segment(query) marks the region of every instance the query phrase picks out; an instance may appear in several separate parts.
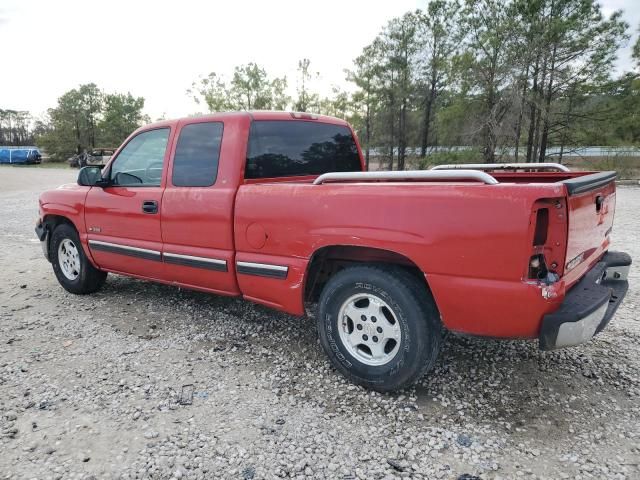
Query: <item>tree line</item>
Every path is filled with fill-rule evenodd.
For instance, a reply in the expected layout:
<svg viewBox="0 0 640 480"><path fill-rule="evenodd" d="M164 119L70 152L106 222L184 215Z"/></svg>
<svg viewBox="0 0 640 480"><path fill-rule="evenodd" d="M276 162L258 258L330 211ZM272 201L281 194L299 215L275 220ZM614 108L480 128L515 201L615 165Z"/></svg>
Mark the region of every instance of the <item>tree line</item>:
<svg viewBox="0 0 640 480"><path fill-rule="evenodd" d="M551 159L560 161L570 148L591 145L639 145L640 137L640 38L633 48L634 69L614 77L616 54L629 38L629 27L618 10L607 17L595 0L431 0L425 10L412 11L390 20L345 71L348 88L333 87L327 95L318 93L319 75L308 58L298 60L295 84L290 86L286 76L273 76L256 63L236 66L229 76L217 71L195 80L186 93L209 111L254 110L291 110L324 114L344 118L357 129L368 165L373 156L381 167L404 169L409 161L420 166L435 162L509 160L535 162ZM37 143L54 159L61 160L95 146L117 147L133 130L150 119L143 114L144 98L129 94L105 93L92 83L65 92L44 119L34 121L27 112L0 109L0 144Z"/></svg>
<svg viewBox="0 0 640 480"><path fill-rule="evenodd" d="M78 154L96 147L118 147L130 133L150 119L143 114L144 98L120 93L105 93L93 82L68 91L58 99L57 106L48 110L46 119L36 137L36 144L44 149L52 160L63 161L73 154Z"/></svg>
<svg viewBox="0 0 640 480"><path fill-rule="evenodd" d="M215 72L196 81L188 93L211 110L290 109L339 116L348 120L357 128L368 164L371 154L382 155L385 167L404 169L409 155L421 158L438 156L435 147L470 146L474 148L458 152L464 159L490 162L505 158L517 161L536 162L550 158L549 148L554 146L554 159L561 161L568 148L584 145L640 144L640 79L635 70L613 79L614 63L618 50L630 37L620 10L605 18L599 4L592 0L432 0L427 7L391 20L355 60L346 75L354 90L348 93L335 86L330 96L322 97L309 87L317 73L312 72L309 59L299 60L295 98L287 95L287 78L271 78L264 69L253 63L235 68L230 82ZM640 39L633 52L635 62L640 61Z"/></svg>
<svg viewBox="0 0 640 480"><path fill-rule="evenodd" d="M33 120L31 114L27 111L22 111L7 109L0 109L0 145L11 146L18 146L33 145L34 141L34 128L32 125Z"/></svg>
<svg viewBox="0 0 640 480"><path fill-rule="evenodd" d="M424 11L411 12L392 20L355 61L350 77L357 87L354 97L352 122L360 127L365 148L384 146L388 148L389 168L396 155L398 169L404 169L408 146L418 146L418 155L423 158L432 147L467 145L476 147L474 151L464 153L489 162L506 156L515 161L538 162L549 158L549 146L560 147L557 160L561 161L565 149L580 145L607 145L639 142L638 117L640 86L637 73L629 72L616 79L611 77L618 49L629 39L628 28L619 10L605 17L599 4L592 0L433 0Z"/></svg>
<svg viewBox="0 0 640 480"><path fill-rule="evenodd" d="M59 98L55 107L48 109L45 118L34 119L28 111L0 110L0 145L9 145L18 146L35 144L44 150L52 161L64 161L74 154L78 154L96 147L118 147L128 136L133 131L143 124L150 122L149 117L143 113L144 98L120 93L105 93L93 82L68 91Z"/></svg>

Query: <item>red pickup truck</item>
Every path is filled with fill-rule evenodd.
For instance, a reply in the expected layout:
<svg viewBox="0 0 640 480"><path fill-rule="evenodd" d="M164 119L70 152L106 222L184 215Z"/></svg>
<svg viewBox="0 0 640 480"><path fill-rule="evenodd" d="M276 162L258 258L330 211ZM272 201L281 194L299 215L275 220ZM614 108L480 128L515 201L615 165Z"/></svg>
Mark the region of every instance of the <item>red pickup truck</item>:
<svg viewBox="0 0 640 480"><path fill-rule="evenodd" d="M361 150L350 126L342 120L307 114L276 112L243 112L159 122L134 131L105 167L86 167L80 171L78 183L42 193L36 231L60 284L71 293L84 294L98 290L110 272L223 295L237 296L296 315L305 314L305 302L317 302L317 325L321 343L337 369L357 383L382 391L397 389L414 382L435 363L444 330L470 335L514 339L537 339L544 350L584 343L605 327L626 294L631 259L627 254L608 251L615 207L615 172L574 172L555 164L445 166L428 171L364 172Z"/></svg>

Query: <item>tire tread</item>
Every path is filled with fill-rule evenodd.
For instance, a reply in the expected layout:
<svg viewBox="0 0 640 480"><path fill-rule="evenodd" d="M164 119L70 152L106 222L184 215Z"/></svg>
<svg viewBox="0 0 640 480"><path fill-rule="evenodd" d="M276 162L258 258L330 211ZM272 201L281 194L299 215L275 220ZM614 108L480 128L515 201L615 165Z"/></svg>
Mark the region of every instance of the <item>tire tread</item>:
<svg viewBox="0 0 640 480"><path fill-rule="evenodd" d="M348 370L341 362L334 357L333 353L324 340L323 323L322 312L318 312L317 319L321 342L333 365L351 381L372 389L384 392L406 387L416 382L429 370L434 366L441 344L442 328L438 311L434 300L428 287L404 268L393 265L373 265L369 264L349 267L339 272L329 279L320 297L319 310L326 302L325 296L335 293L333 285L340 283L344 277L353 275L357 271L357 276L362 279L381 278L393 288L403 292L419 310L419 316L427 322L426 326L428 333L423 350L420 356L419 366L408 371L405 375L399 374L393 381L381 383L370 382Z"/></svg>
<svg viewBox="0 0 640 480"><path fill-rule="evenodd" d="M81 244L78 233L74 227L66 223L62 223L56 227L53 231L51 239L51 252L50 254L54 272L61 286L71 293L83 295L93 293L99 290L105 282L108 273L94 267L88 259ZM69 238L77 245L80 254L82 266L78 282L73 282L66 278L59 268L57 252L59 242L65 238Z"/></svg>

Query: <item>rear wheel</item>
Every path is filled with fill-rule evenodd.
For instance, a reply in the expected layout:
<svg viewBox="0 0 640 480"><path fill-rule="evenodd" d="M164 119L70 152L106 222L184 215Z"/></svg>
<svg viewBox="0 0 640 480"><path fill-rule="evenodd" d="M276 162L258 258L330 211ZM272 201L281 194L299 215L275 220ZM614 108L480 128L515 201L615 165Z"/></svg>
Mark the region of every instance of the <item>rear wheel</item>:
<svg viewBox="0 0 640 480"><path fill-rule="evenodd" d="M92 293L100 289L106 280L107 273L97 269L90 263L85 254L76 231L73 227L67 224L61 224L54 229L51 240L51 259L54 272L60 284L68 291L75 294L85 294Z"/></svg>
<svg viewBox="0 0 640 480"><path fill-rule="evenodd" d="M411 385L434 365L440 348L441 330L437 309L425 285L404 269L397 267L358 266L345 269L329 279L320 297L317 320L320 339L324 349L335 367L354 382L378 391L390 391Z"/></svg>

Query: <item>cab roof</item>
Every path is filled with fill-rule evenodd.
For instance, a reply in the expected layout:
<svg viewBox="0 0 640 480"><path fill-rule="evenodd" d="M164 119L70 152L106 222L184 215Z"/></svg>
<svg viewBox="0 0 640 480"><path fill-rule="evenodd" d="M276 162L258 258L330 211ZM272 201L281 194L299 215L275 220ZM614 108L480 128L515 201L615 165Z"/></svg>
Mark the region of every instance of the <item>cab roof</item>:
<svg viewBox="0 0 640 480"><path fill-rule="evenodd" d="M165 120L145 125L140 129L145 129L171 126L175 125L179 122L185 120L197 120L199 121L208 120L212 121L242 117L249 117L253 120L261 121L270 120L293 120L316 121L320 123L325 123L348 126L348 124L345 120L334 117L316 114L315 113L297 112L271 111L260 110L256 111L222 112L168 120Z"/></svg>

